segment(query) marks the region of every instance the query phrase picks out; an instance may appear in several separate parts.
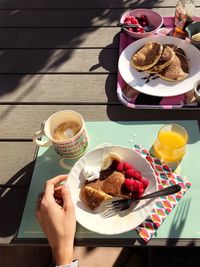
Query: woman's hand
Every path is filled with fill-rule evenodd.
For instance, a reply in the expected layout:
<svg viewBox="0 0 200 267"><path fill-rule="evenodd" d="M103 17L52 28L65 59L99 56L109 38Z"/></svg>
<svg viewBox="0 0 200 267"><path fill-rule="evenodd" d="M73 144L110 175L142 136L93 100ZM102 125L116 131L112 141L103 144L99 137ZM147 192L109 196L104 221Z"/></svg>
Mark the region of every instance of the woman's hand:
<svg viewBox="0 0 200 267"><path fill-rule="evenodd" d="M36 212L36 216L48 240L52 250L55 260L56 265L62 265L67 264L72 262L73 258L73 247L76 224L75 212L74 207L68 185L65 182L65 185L60 185L61 182L67 179L67 175L59 175L54 178L47 181L45 186L45 190L43 194L41 194L39 198Z"/></svg>

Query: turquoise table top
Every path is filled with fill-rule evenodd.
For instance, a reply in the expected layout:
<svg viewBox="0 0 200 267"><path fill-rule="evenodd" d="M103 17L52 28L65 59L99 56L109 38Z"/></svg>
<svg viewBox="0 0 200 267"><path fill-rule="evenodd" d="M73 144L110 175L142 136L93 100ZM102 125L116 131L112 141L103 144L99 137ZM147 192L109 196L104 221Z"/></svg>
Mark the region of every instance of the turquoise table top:
<svg viewBox="0 0 200 267"><path fill-rule="evenodd" d="M190 181L193 185L183 198L168 216L159 228L153 238L154 240L165 239L187 239L191 240L200 238L199 220L199 199L200 179L199 175L200 171L200 166L199 162L200 156L200 147L198 122L194 120L186 121L173 121L185 127L188 132L189 136L187 151L178 169L183 179ZM20 239L32 239L43 238L44 236L35 218L35 206L38 193L42 192L46 180L59 174L68 173L76 160L67 160L62 158L51 148L39 148L38 151L34 170L20 227L17 236ZM87 152L104 144L117 144L132 148L136 144L140 144L143 148L150 149L154 141L161 126L172 122L172 121L144 121L140 122L132 121L122 122L86 122L86 126L89 134L89 146ZM98 240L102 240L105 245L111 242L115 245L115 240L123 240L123 244L127 241L138 239L139 237L136 231L132 231L118 235L101 235L90 231L84 228L80 225L77 225L76 239L77 241L87 242L87 240L98 242Z"/></svg>

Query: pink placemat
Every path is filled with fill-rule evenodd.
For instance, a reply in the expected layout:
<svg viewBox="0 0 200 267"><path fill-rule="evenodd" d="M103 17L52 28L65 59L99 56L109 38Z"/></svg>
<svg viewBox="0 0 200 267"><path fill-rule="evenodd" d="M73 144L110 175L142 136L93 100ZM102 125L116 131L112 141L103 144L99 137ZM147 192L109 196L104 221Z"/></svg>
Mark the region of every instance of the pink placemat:
<svg viewBox="0 0 200 267"><path fill-rule="evenodd" d="M150 109L154 108L169 109L179 109L185 107L197 107L199 106L194 96L194 91L189 91L188 93L175 96L171 97L158 97L144 94L139 92L125 83L118 70L117 91L117 96L121 103L130 108L135 108ZM119 55L120 55L127 46L135 41L134 39L123 32L120 32ZM165 27L173 27L174 23L174 17L163 17ZM200 17L194 17L195 20L200 20Z"/></svg>
<svg viewBox="0 0 200 267"><path fill-rule="evenodd" d="M181 190L178 193L171 195L157 198L156 203L151 213L145 221L135 229L138 233L141 238L147 243L153 236L173 209L183 197L187 191L191 186L190 182L184 180L181 176L174 173L171 170L166 164L162 164L160 160L151 156L148 150L145 149L138 145L135 145L133 148L136 152L143 156L150 164L154 171L158 184L159 189L161 189L171 185L178 184L181 186Z"/></svg>

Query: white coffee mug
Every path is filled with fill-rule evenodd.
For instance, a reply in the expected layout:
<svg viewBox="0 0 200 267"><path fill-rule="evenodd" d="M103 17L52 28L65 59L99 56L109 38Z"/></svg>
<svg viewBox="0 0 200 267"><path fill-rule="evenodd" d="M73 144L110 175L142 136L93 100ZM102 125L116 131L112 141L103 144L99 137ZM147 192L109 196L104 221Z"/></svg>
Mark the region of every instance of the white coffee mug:
<svg viewBox="0 0 200 267"><path fill-rule="evenodd" d="M44 129L41 130L35 133L33 137L33 141L39 146L45 147L49 146L53 146L56 152L61 156L65 158L71 159L79 157L84 153L88 145L88 137L83 117L77 112L72 110L63 110L53 114L53 115L48 118L44 125ZM56 140L54 137L55 128L56 130L62 123L69 122L74 122L80 125L80 130L73 137L69 138L66 140ZM45 136L49 139L46 141L38 140L43 136Z"/></svg>

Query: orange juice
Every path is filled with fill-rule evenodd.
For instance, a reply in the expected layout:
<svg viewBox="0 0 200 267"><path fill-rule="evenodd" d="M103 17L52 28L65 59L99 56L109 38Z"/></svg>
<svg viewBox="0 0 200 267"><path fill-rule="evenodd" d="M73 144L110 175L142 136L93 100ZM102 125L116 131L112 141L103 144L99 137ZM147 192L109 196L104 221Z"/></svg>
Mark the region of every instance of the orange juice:
<svg viewBox="0 0 200 267"><path fill-rule="evenodd" d="M164 126L159 132L158 137L154 144L154 149L155 155L163 161L168 162L174 162L178 161L182 158L185 153L185 146L187 142L188 137L186 131L183 133L179 131L175 131L170 128L164 129Z"/></svg>

